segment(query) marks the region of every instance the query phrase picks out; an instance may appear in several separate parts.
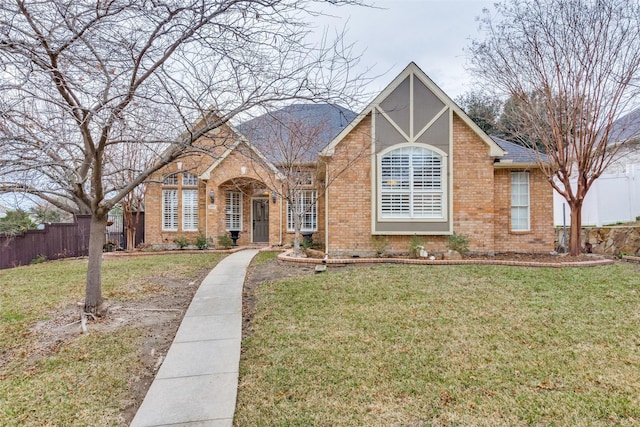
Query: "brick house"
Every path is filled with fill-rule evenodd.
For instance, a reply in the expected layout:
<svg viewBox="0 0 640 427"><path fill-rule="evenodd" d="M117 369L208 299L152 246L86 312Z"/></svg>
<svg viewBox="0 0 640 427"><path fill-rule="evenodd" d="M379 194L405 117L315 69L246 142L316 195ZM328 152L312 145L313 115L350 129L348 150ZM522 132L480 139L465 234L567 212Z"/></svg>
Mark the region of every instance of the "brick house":
<svg viewBox="0 0 640 427"><path fill-rule="evenodd" d="M307 208L302 230L313 233L313 241L323 244L329 256L366 256L375 253L374 236L385 236L388 252L407 253L413 235L419 235L428 251L445 251L448 236L455 233L469 237L471 251L487 253L511 251L526 252L544 252L553 250L552 189L537 166L532 152L509 142L491 138L476 126L468 116L412 62L359 114L330 141L310 166L315 172L309 182ZM229 126L227 136L232 135L233 142L214 156L196 155L167 166L148 187L146 201L146 244L168 244L177 235L196 236L199 230L211 238L232 231L240 231L238 244L261 243L284 246L293 240L288 206L281 200L277 166L236 130Z"/></svg>

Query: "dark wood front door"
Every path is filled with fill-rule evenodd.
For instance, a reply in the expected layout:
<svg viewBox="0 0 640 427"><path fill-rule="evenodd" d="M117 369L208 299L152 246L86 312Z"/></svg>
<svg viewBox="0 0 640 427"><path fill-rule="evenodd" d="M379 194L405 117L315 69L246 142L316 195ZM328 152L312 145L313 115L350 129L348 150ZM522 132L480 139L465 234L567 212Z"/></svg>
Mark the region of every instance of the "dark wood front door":
<svg viewBox="0 0 640 427"><path fill-rule="evenodd" d="M268 199L254 199L252 203L253 217L253 242L257 243L262 242L269 242L269 208Z"/></svg>

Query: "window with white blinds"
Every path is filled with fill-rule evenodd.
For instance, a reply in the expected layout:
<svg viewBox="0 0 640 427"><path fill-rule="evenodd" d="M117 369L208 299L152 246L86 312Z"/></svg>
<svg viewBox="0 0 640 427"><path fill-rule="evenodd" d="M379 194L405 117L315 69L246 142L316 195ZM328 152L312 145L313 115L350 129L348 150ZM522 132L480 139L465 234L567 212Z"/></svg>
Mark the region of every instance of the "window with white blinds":
<svg viewBox="0 0 640 427"><path fill-rule="evenodd" d="M198 197L197 190L193 189L182 189L182 229L185 231L198 231Z"/></svg>
<svg viewBox="0 0 640 427"><path fill-rule="evenodd" d="M166 189L162 191L162 229L169 231L176 231L178 228L178 189Z"/></svg>
<svg viewBox="0 0 640 427"><path fill-rule="evenodd" d="M242 193L237 191L226 191L226 231L232 231L241 230L242 222Z"/></svg>
<svg viewBox="0 0 640 427"><path fill-rule="evenodd" d="M301 190L296 195L292 203L287 202L287 227L288 231L295 231L294 222L294 211L302 214L301 228L300 231L305 232L313 232L317 231L317 215L316 194L316 190Z"/></svg>
<svg viewBox="0 0 640 427"><path fill-rule="evenodd" d="M511 172L511 231L530 231L530 197L529 176L529 172L523 171Z"/></svg>
<svg viewBox="0 0 640 427"><path fill-rule="evenodd" d="M385 153L380 160L380 180L381 203L380 210L382 219L421 219L444 218L444 200L443 157L434 151L427 148L416 146L404 146Z"/></svg>
<svg viewBox="0 0 640 427"><path fill-rule="evenodd" d="M198 231L198 189L197 191L198 180L197 176L190 173L184 172L170 174L163 177L162 184L163 188L162 193L162 230L167 231ZM179 212L181 212L181 229L179 229Z"/></svg>

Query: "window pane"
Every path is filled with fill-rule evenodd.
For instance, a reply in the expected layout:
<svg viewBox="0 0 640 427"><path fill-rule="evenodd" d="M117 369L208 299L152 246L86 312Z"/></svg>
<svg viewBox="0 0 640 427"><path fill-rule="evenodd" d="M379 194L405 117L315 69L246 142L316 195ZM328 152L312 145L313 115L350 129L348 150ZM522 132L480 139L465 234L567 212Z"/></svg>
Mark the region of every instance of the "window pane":
<svg viewBox="0 0 640 427"><path fill-rule="evenodd" d="M242 220L242 193L234 191L226 191L226 230L232 231L241 230Z"/></svg>
<svg viewBox="0 0 640 427"><path fill-rule="evenodd" d="M178 194L177 190L163 190L162 195L162 230L177 230L178 226Z"/></svg>
<svg viewBox="0 0 640 427"><path fill-rule="evenodd" d="M175 174L168 175L163 178L163 182L162 183L163 185L172 186L177 186L178 184L178 175L174 173Z"/></svg>
<svg viewBox="0 0 640 427"><path fill-rule="evenodd" d="M183 230L198 230L198 199L197 190L183 190L182 193L182 212Z"/></svg>
<svg viewBox="0 0 640 427"><path fill-rule="evenodd" d="M197 186L198 182L198 179L196 175L189 173L185 172L182 176L183 176L182 185L185 186Z"/></svg>
<svg viewBox="0 0 640 427"><path fill-rule="evenodd" d="M295 231L294 218L294 211L295 211L302 215L301 222L301 227L300 231L305 231L312 232L317 231L317 215L316 194L316 190L301 190L293 202L293 210L290 203L287 201L287 225L288 231Z"/></svg>
<svg viewBox="0 0 640 427"><path fill-rule="evenodd" d="M511 172L511 229L514 231L527 231L530 229L529 188L529 172Z"/></svg>
<svg viewBox="0 0 640 427"><path fill-rule="evenodd" d="M435 152L423 147L413 146L411 147L403 147L390 151L382 157L380 163L381 181L380 185L381 193L381 218L440 218L444 217L443 166L443 158Z"/></svg>

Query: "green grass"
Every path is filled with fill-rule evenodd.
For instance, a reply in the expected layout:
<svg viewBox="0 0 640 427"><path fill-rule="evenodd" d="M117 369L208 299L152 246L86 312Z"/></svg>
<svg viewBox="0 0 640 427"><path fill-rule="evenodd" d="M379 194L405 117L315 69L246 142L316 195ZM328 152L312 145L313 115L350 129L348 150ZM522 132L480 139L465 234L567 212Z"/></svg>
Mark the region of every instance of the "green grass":
<svg viewBox="0 0 640 427"><path fill-rule="evenodd" d="M485 266L384 266L330 271L326 274L267 283L258 288L258 304L252 335L245 340L235 426L430 426L434 425L481 426L555 425L562 426L638 425L640 421L640 272L637 266L623 263L605 267L552 269Z"/></svg>
<svg viewBox="0 0 640 427"><path fill-rule="evenodd" d="M109 333L89 332L57 346L49 353L42 355L34 352L38 336L31 331L37 322L49 319L52 312L83 300L87 260L64 260L0 271L0 425L55 426L126 426L121 412L131 401L129 390L130 382L137 380L144 370L138 356L138 350L146 330L134 327L125 327ZM162 284L170 278L198 280L224 256L209 254L177 254L170 255L107 259L103 265L103 297L112 302L136 301L152 294L172 292Z"/></svg>

